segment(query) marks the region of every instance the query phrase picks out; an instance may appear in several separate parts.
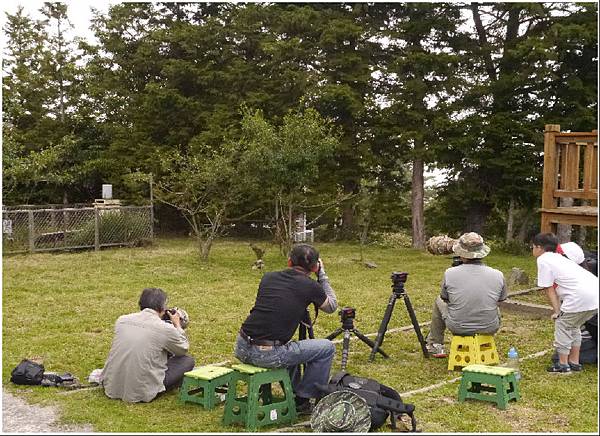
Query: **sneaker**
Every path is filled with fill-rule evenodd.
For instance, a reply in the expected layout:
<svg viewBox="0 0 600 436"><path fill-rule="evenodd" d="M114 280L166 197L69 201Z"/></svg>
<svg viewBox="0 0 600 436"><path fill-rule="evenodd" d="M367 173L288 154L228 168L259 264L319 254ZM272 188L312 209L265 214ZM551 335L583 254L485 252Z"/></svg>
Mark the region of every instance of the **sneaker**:
<svg viewBox="0 0 600 436"><path fill-rule="evenodd" d="M547 368L547 371L551 373L571 373L571 367L568 365L562 365L557 362L551 366Z"/></svg>
<svg viewBox="0 0 600 436"><path fill-rule="evenodd" d="M437 344L433 343L435 344L427 344L426 347L428 352L432 357L437 358L443 358L447 357L447 353L445 352L443 344Z"/></svg>
<svg viewBox="0 0 600 436"><path fill-rule="evenodd" d="M583 371L583 366L582 364L569 362L569 366L572 372L577 372Z"/></svg>

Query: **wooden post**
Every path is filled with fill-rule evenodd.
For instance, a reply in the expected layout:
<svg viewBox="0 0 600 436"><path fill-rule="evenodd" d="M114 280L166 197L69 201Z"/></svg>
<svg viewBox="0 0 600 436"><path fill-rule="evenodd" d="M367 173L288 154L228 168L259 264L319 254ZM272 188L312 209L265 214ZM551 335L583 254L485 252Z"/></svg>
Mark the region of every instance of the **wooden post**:
<svg viewBox="0 0 600 436"><path fill-rule="evenodd" d="M99 234L100 228L100 213L98 208L96 206L95 211L95 242L94 240L95 251L99 251L100 249L100 239Z"/></svg>
<svg viewBox="0 0 600 436"><path fill-rule="evenodd" d="M556 133L560 132L560 125L549 124L545 126L544 139L544 156L543 179L542 209L549 209L556 208L556 202L553 195L556 188L556 177L557 173L556 156L557 152L555 140ZM549 219L546 219L544 211L542 212L541 223L541 232L551 232L551 224Z"/></svg>
<svg viewBox="0 0 600 436"><path fill-rule="evenodd" d="M34 219L33 210L29 209L31 210L28 210L28 216L29 238L29 250L32 254L35 250L34 233Z"/></svg>
<svg viewBox="0 0 600 436"><path fill-rule="evenodd" d="M151 240L153 243L154 233L154 213L153 206L154 208L153 197L153 178L152 174L149 175L150 193L150 205L151 203L150 212L150 232Z"/></svg>

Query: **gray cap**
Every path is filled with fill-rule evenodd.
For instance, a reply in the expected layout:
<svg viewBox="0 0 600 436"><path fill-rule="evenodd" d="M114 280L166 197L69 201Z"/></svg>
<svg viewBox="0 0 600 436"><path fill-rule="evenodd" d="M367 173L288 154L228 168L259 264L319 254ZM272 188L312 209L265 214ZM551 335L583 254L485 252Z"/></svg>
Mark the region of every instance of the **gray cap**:
<svg viewBox="0 0 600 436"><path fill-rule="evenodd" d="M471 259L478 259L483 258L490 253L490 248L484 244L483 238L478 234L474 232L470 232L462 235L452 248L454 253L464 258Z"/></svg>
<svg viewBox="0 0 600 436"><path fill-rule="evenodd" d="M369 431L371 424L371 417L369 408L366 401L357 394L348 390L342 390L331 393L324 397L318 402L313 411L311 417L311 427L314 432L358 432L365 433Z"/></svg>

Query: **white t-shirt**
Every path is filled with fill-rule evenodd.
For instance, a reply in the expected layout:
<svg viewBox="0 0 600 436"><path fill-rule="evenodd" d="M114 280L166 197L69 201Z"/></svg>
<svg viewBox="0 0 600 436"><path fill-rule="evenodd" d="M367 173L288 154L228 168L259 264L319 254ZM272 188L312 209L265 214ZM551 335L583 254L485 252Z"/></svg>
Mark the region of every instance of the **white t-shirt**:
<svg viewBox="0 0 600 436"><path fill-rule="evenodd" d="M580 312L597 309L599 302L599 283L597 277L571 260L557 253L551 252L546 252L537 258L537 267L538 271L537 284L541 287L546 288L557 284L556 291L562 303L560 309L566 313L571 313Z"/></svg>

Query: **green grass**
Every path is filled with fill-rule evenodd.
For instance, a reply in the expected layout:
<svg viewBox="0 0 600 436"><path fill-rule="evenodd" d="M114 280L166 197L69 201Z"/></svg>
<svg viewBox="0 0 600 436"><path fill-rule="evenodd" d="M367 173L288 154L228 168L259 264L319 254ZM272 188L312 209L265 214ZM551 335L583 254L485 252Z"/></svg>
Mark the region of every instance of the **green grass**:
<svg viewBox="0 0 600 436"><path fill-rule="evenodd" d="M213 248L210 264L199 263L193 242L187 239L161 239L152 247L74 253L21 255L3 258L3 350L2 377L6 388L33 403L59 406L64 424L91 423L98 432L227 432L244 431L239 427L221 426L222 407L206 412L196 405L178 405L176 392L169 393L148 404L128 404L106 398L101 390L66 392L56 388L22 387L9 383L11 369L23 358L42 356L47 371L71 372L84 381L93 369L102 367L110 347L114 322L122 314L136 311L139 294L144 287L162 287L170 296L169 304L185 308L191 319L188 334L191 344L190 352L199 365L234 359L232 349L236 334L254 301L261 272L250 269L255 255L244 241L221 241ZM547 355L523 362L522 399L502 412L491 404L472 401L457 403L458 382L454 382L432 390L407 397L406 401L415 404L419 428L426 432L597 432L597 372L595 366L588 366L584 372L563 377L546 373ZM365 334L377 332L391 292L391 271L409 271L406 288L420 322L429 321L433 301L438 294L442 274L452 259L414 250L372 247L365 248L365 259L377 263L378 269L366 269L358 260L358 245L341 243L317 244L341 306L353 306L357 311L355 326ZM368 363L370 349L360 341L351 341L348 368L352 374L374 378L404 393L457 377L459 373L446 371L446 359L424 359L413 329L406 332L388 333L382 347L391 357L387 361L379 357ZM551 348L553 333L551 322L504 311L503 326L495 338L503 361L510 346L515 345L522 357ZM517 257L494 252L487 259L487 264L508 273L512 267L519 267L535 278L535 263L533 257ZM340 326L339 317L320 312L315 329L316 337L324 337ZM266 271L284 268L285 260L274 245L259 243L267 248ZM388 329L411 325L403 302L398 300ZM540 293L520 299L547 305ZM339 343L332 372L340 369L341 347Z"/></svg>

